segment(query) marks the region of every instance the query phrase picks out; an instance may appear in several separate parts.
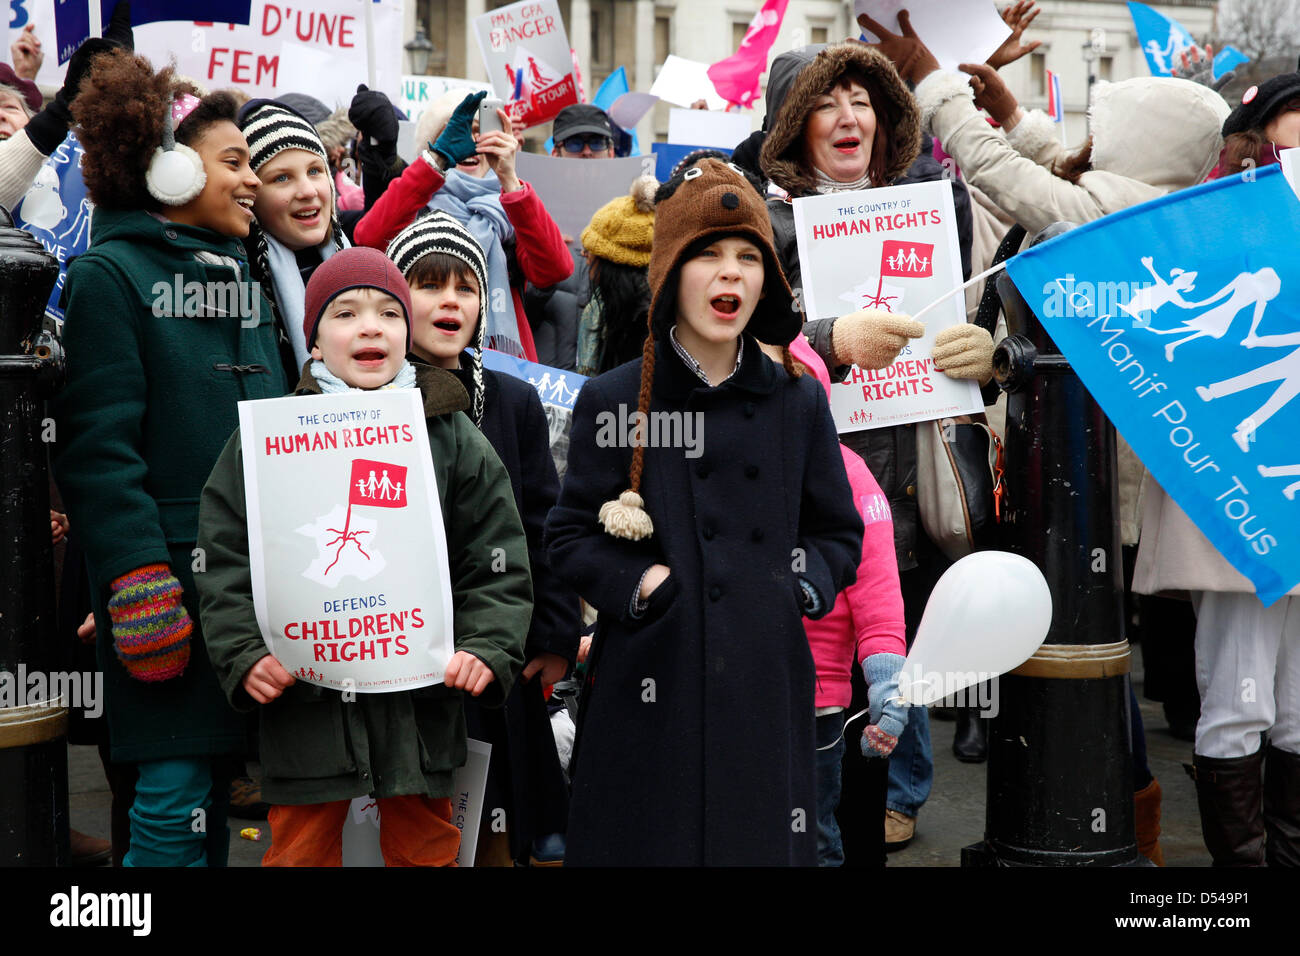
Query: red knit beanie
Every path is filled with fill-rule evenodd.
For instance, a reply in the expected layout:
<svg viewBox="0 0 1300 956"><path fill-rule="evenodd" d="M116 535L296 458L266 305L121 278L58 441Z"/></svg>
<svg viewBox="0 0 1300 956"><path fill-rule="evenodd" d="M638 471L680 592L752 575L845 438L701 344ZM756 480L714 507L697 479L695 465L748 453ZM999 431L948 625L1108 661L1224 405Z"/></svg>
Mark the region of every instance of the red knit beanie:
<svg viewBox="0 0 1300 956"><path fill-rule="evenodd" d="M407 352L411 346L411 303L408 284L394 263L380 251L366 247L352 247L337 252L317 267L306 286L303 330L307 348L311 350L321 315L332 300L347 290L357 288L372 288L391 295L402 304L407 330Z"/></svg>

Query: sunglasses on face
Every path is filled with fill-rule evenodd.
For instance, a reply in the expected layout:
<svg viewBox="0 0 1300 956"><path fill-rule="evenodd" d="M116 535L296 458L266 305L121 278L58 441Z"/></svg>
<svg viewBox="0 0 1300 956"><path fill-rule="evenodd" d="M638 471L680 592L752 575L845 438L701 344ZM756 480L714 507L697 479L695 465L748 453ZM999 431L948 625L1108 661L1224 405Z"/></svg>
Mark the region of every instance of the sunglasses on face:
<svg viewBox="0 0 1300 956"><path fill-rule="evenodd" d="M611 148L612 144L611 138L602 134L578 134L565 138L562 142L563 149L567 152L577 154L583 151L584 145L588 147L594 152L605 150Z"/></svg>

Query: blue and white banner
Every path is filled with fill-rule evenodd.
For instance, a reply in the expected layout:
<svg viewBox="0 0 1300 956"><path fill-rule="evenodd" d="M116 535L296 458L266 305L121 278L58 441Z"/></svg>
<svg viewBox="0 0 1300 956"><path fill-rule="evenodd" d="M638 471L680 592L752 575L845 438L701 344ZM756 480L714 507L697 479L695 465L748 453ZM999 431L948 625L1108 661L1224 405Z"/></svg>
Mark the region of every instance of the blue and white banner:
<svg viewBox="0 0 1300 956"><path fill-rule="evenodd" d="M547 366L486 348L483 352L483 367L527 381L537 390L548 422L550 447L559 477L563 480L567 467L567 456L573 409L579 392L587 378L576 373Z"/></svg>
<svg viewBox="0 0 1300 956"><path fill-rule="evenodd" d="M193 21L250 24L251 0L138 0L131 0L131 22L133 27L155 22L174 21ZM55 16L58 63L63 64L89 35L90 25L89 3L96 0L55 0ZM98 0L101 8L101 22L103 29L108 26L118 0Z"/></svg>
<svg viewBox="0 0 1300 956"><path fill-rule="evenodd" d="M14 210L15 225L36 237L48 251L59 260L60 273L46 308L46 314L61 326L64 314L59 304L66 275L67 262L73 257L86 251L89 245L92 205L87 195L80 168L82 150L75 135L70 133L39 169L32 185Z"/></svg>
<svg viewBox="0 0 1300 956"><path fill-rule="evenodd" d="M1097 401L1152 474L1222 555L1254 584L1260 600L1269 605L1300 581L1300 446L1294 441L1300 416L1300 324L1300 261L1293 240L1300 232L1300 203L1278 167L1268 167L1175 193L1090 223L1010 259L1007 271Z"/></svg>
<svg viewBox="0 0 1300 956"><path fill-rule="evenodd" d="M1195 39L1180 23L1156 11L1146 4L1130 1L1127 5L1132 17L1140 46L1146 58L1152 76L1169 76L1181 53L1195 45Z"/></svg>
<svg viewBox="0 0 1300 956"><path fill-rule="evenodd" d="M1213 65L1213 75L1216 80L1239 65L1249 62L1249 57L1233 47L1225 46L1214 56Z"/></svg>

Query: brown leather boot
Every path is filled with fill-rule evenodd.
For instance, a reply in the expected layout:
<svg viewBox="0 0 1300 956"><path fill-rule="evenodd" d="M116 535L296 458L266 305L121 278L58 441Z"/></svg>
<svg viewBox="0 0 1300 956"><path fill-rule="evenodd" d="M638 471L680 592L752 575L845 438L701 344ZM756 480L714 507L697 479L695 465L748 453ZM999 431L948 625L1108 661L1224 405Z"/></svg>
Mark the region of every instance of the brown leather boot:
<svg viewBox="0 0 1300 956"><path fill-rule="evenodd" d="M1266 757L1263 802L1264 825L1267 833L1266 854L1268 866L1300 867L1300 756L1269 745Z"/></svg>
<svg viewBox="0 0 1300 956"><path fill-rule="evenodd" d="M1158 781L1154 777L1147 786L1134 794L1135 808L1135 825L1138 851L1159 868L1165 866L1163 851L1159 843L1162 794Z"/></svg>
<svg viewBox="0 0 1300 956"><path fill-rule="evenodd" d="M69 832L70 842L70 865L74 867L94 867L103 865L109 862L112 846L109 841L83 833L71 828Z"/></svg>
<svg viewBox="0 0 1300 956"><path fill-rule="evenodd" d="M1216 867L1246 867L1263 866L1265 862L1264 845L1265 829L1262 805L1262 771L1264 752L1262 748L1255 753L1241 758L1210 758L1195 753L1193 766L1183 765L1196 784L1203 837Z"/></svg>

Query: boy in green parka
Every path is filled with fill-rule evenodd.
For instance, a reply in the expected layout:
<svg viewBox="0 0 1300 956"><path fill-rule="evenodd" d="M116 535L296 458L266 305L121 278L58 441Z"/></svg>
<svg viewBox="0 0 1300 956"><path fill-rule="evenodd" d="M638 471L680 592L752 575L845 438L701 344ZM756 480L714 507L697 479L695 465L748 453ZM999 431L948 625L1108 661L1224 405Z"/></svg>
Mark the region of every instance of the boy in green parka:
<svg viewBox="0 0 1300 956"><path fill-rule="evenodd" d="M296 681L267 649L254 616L240 434L233 434L202 492L198 545L206 551L207 569L198 582L210 662L233 707L244 711L260 703L261 755L273 839L262 865L341 865L343 827L351 798L370 794L380 802L382 852L388 865L453 865L459 848L459 831L451 821L452 771L465 762L467 751L462 691L499 707L522 668L524 641L533 609L526 538L503 464L463 411L470 403L456 378L436 368L417 369L404 359L410 343L410 299L406 282L393 263L376 250L355 248L340 252L316 269L305 291L304 335L312 357L297 388L298 395L417 386L421 389L448 545L457 649L447 664L444 684L412 691L349 695ZM505 552L504 570L493 562L494 548Z"/></svg>

